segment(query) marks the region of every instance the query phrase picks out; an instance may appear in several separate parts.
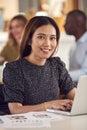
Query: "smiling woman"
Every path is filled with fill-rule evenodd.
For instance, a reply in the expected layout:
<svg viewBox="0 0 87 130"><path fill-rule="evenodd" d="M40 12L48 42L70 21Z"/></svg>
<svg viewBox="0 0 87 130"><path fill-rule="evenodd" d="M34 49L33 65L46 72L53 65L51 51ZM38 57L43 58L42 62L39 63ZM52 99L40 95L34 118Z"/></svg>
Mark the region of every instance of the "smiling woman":
<svg viewBox="0 0 87 130"><path fill-rule="evenodd" d="M76 89L73 82L66 69L64 64L60 59L59 57L52 57L58 44L59 39L60 35L59 29L57 25L53 19L49 17L43 16L36 16L29 20L25 28L21 43L20 50L20 58L17 60L13 62L9 63L7 63L5 68L3 72L4 94L5 100L8 104L10 112L13 113L23 113L33 111L44 111L48 108L52 108L57 109L66 110L66 108L70 109L72 105L72 101L74 98L75 93ZM65 94L68 99L62 100L59 99L60 92L64 94Z"/></svg>

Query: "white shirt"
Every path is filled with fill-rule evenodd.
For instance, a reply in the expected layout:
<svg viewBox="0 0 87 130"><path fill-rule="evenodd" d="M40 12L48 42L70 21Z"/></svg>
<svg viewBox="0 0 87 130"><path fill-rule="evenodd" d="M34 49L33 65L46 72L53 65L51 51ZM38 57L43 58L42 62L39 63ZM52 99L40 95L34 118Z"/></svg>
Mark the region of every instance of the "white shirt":
<svg viewBox="0 0 87 130"><path fill-rule="evenodd" d="M87 74L87 31L86 31L77 42L73 44L73 46L70 51L70 57L69 62L70 60L69 66L70 74L72 78L74 81L78 81L79 77L82 75L83 75Z"/></svg>

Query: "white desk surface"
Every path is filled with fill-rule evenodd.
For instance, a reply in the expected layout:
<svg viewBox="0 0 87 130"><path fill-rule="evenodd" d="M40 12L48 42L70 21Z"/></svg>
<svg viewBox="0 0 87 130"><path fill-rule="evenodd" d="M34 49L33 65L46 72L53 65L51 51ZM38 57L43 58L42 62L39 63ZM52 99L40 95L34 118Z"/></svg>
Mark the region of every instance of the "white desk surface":
<svg viewBox="0 0 87 130"><path fill-rule="evenodd" d="M21 130L87 130L87 115L83 115L79 116L73 116L71 117L67 116L69 117L65 117L63 118L67 118L61 121L56 122L58 121L56 121L51 123L51 127L49 128L21 128ZM7 128L9 129L0 127L0 130L19 130L19 127L18 129L16 128Z"/></svg>

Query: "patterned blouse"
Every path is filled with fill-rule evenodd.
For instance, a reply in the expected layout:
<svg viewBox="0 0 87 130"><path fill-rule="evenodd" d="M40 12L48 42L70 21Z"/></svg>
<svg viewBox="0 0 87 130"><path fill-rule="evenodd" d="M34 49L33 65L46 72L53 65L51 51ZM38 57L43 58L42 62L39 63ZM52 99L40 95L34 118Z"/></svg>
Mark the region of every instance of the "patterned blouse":
<svg viewBox="0 0 87 130"><path fill-rule="evenodd" d="M24 105L33 105L41 103L52 100L55 100L59 98L59 94L62 93L62 94L66 94L75 86L66 68L65 69L65 64L61 61L59 57L52 57L54 58L49 58L43 66L39 66L31 63L24 58L21 58L13 62L7 63L5 68L3 72L3 77L4 87L3 87L5 99L6 102L18 102Z"/></svg>

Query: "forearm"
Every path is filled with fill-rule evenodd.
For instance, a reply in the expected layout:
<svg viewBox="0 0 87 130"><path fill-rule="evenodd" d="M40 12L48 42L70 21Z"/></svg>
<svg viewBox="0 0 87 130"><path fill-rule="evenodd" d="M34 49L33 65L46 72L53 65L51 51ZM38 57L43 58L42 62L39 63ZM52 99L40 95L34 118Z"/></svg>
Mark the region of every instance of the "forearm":
<svg viewBox="0 0 87 130"><path fill-rule="evenodd" d="M71 107L72 103L72 101L68 99L64 100L54 100L50 101L35 105L29 105L23 106L22 104L18 103L10 103L8 104L10 112L12 113L10 114L17 114L30 112L35 111L46 111L46 109L50 109L50 108L62 110L66 110L64 109L68 106Z"/></svg>
<svg viewBox="0 0 87 130"><path fill-rule="evenodd" d="M22 104L18 103L10 103L8 104L9 108L11 114L16 114L25 113L33 111L45 111L46 110L45 105L45 103L43 103L36 105L25 105L23 106Z"/></svg>
<svg viewBox="0 0 87 130"><path fill-rule="evenodd" d="M73 100L75 96L76 90L76 88L74 88L67 94L67 98Z"/></svg>

